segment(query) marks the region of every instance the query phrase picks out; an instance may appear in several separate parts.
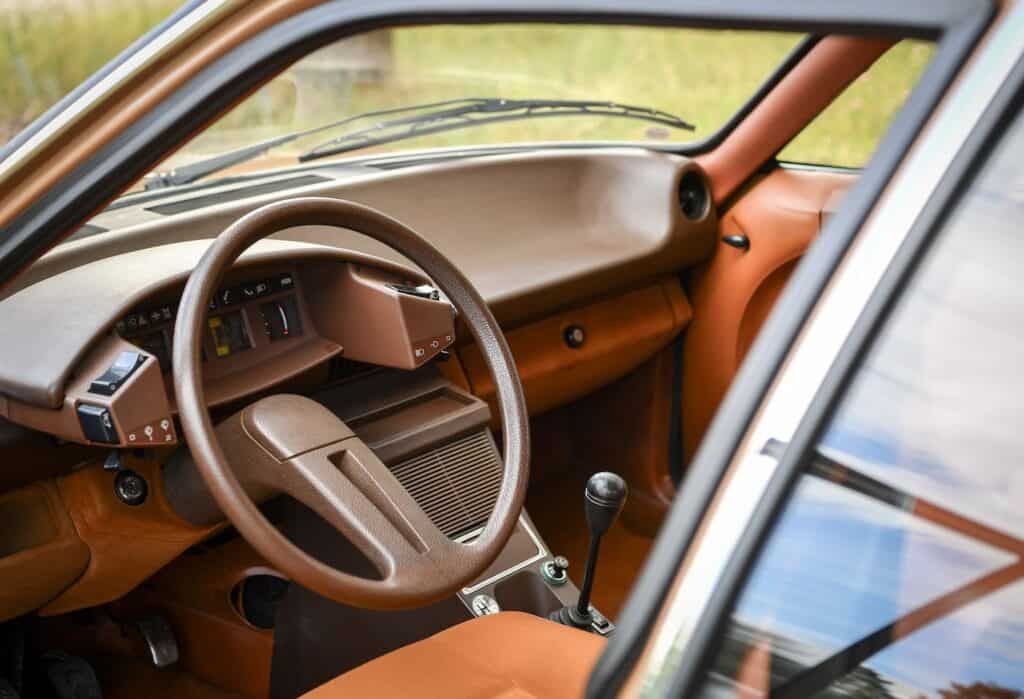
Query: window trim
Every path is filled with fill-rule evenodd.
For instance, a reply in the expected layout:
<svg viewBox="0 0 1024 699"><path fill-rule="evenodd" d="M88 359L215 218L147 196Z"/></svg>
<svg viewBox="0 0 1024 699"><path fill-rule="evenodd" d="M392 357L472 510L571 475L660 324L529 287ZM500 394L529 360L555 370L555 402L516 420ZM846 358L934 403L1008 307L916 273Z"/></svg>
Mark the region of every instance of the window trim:
<svg viewBox="0 0 1024 699"><path fill-rule="evenodd" d="M698 689L743 585L794 484L802 472L869 347L922 259L922 254L965 191L963 180L975 174L1002 133L997 126L1017 109L1024 74L1024 6L1011 9L940 111L860 234L785 361L766 400L760 406L718 494L718 507L706 518L704 539L691 553L668 607L694 606L694 599L685 592L696 586L709 590L699 613L689 615L693 624L668 642L684 645L688 658L665 689L673 695L691 694ZM768 437L790 442L779 460L758 454ZM716 546L730 551L710 574L700 559ZM881 264L875 277L864 259ZM662 624L666 634L679 629ZM731 490L733 508L725 506Z"/></svg>

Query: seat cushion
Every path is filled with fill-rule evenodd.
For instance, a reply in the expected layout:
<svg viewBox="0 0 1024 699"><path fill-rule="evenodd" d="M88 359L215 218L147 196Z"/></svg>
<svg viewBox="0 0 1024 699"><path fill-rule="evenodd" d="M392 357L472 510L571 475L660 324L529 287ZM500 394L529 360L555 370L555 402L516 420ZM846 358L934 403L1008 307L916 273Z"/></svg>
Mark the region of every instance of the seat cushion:
<svg viewBox="0 0 1024 699"><path fill-rule="evenodd" d="M559 698L582 697L588 676L604 646L604 638L521 612L503 612L467 621L426 639L380 657L338 677L304 695L305 699L338 699L342 697L403 697L490 698L517 699L530 697Z"/></svg>

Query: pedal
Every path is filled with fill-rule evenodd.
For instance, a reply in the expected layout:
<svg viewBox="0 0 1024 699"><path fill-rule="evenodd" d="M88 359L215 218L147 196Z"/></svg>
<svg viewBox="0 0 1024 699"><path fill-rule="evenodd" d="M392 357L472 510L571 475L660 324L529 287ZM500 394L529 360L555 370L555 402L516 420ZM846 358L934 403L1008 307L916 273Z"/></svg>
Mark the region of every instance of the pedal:
<svg viewBox="0 0 1024 699"><path fill-rule="evenodd" d="M162 668L175 664L179 658L179 650L174 634L166 620L160 616L149 616L136 621L135 625L147 646L151 661L155 667Z"/></svg>
<svg viewBox="0 0 1024 699"><path fill-rule="evenodd" d="M45 675L52 691L58 699L102 699L102 691L96 673L87 661L79 657L69 655L59 651L49 651L41 656L41 660L45 669Z"/></svg>

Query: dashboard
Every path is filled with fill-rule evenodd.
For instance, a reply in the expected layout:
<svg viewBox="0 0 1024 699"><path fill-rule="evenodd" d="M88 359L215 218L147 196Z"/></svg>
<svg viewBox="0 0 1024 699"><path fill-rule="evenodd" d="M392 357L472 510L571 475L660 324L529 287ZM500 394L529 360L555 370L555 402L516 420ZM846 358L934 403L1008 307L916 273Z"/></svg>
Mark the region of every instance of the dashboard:
<svg viewBox="0 0 1024 699"><path fill-rule="evenodd" d="M286 173L268 176L259 197L244 183L160 193L179 210L172 215L142 197L129 206L112 207L92 220L101 233L61 244L0 292L0 324L6 331L0 356L0 426L14 436L4 452L5 501L51 515L21 519L27 523L54 521L53 528L17 554L0 558L0 570L13 582L0 598L0 619L38 609L50 615L108 602L126 593L214 529L182 522L181 509L173 509L164 479L177 458L188 454L178 425L171 357L182 295L192 270L224 228L264 203L300 195L337 197L368 204L422 232L474 285L501 324L524 385L528 409L534 416L589 395L635 370L666 346L689 322L691 311L676 274L711 255L718 235L714 208L695 219L678 206L684 177L700 168L684 158L633 150L589 149L449 160L385 169L317 170L318 182L295 187ZM484 348L463 336L450 362L418 371L373 371L339 380L324 365L335 358L406 370L421 368L456 341L454 309L406 259L349 229L306 225L282 231L246 250L217 286L199 335L203 401L224 416L265 394L290 390L323 398L388 464L411 457L414 476L436 469L409 445L439 426L462 430L471 411L476 427L488 418L477 399L494 404L496 392ZM132 469L163 493L131 508L116 494L102 467L114 448L126 469ZM614 392L596 407L622 418L622 405L630 406L634 423L660 407L633 405ZM418 381L434 371L461 391L438 391ZM428 479L417 485L443 505L447 486ZM569 329L583 334L584 342L566 342ZM396 411L395 395L409 404Z"/></svg>
<svg viewBox="0 0 1024 699"><path fill-rule="evenodd" d="M220 289L209 301L208 334L202 340L203 362L212 356L219 360L230 359L242 352L271 343L302 337L304 312L300 312L301 299L295 273L290 270ZM152 355L159 363L162 373L169 373L171 369L170 351L178 305L176 299L167 302L142 308L125 315L114 324L116 333Z"/></svg>
<svg viewBox="0 0 1024 699"><path fill-rule="evenodd" d="M237 360L238 354L251 350L258 353L275 343L301 339L304 333L304 323L308 324L308 313L293 268L258 277L252 277L243 282L224 286L209 300L206 333L201 340L202 361L206 362L213 358L219 366ZM150 301L119 319L115 324L115 334L155 357L163 374L171 374L171 349L178 308L178 298L173 298L160 302Z"/></svg>
<svg viewBox="0 0 1024 699"><path fill-rule="evenodd" d="M395 264L331 248L263 240L240 259L208 301L207 316L200 344L205 400L212 407L239 400L280 383L337 356L387 367L415 370L455 343L455 310L421 273ZM0 417L72 442L120 447L171 446L177 444L171 351L183 288L203 246L183 242L119 256L121 276L110 280L101 261L81 268L93 286L98 279L123 287L122 293L90 296L63 293L65 301L51 324L23 336L9 354L13 361L0 368ZM32 286L0 304L0 324L5 311L16 313L22 303L36 309L58 290L80 280L61 275ZM69 335L88 335L87 351L79 357L69 353L42 366L37 359L57 344L70 348Z"/></svg>

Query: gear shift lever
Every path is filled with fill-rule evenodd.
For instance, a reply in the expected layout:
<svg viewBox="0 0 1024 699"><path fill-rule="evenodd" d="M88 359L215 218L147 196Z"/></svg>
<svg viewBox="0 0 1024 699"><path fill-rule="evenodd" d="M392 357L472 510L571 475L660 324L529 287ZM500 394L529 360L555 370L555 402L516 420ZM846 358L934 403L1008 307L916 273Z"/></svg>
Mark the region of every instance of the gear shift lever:
<svg viewBox="0 0 1024 699"><path fill-rule="evenodd" d="M609 472L601 472L593 475L588 481L585 490L585 512L590 535L590 545L585 572L578 603L575 607L564 607L551 615L552 619L564 624L586 629L590 627L593 619L590 609L590 600L601 539L617 518L624 504L628 491L625 481L619 475Z"/></svg>

